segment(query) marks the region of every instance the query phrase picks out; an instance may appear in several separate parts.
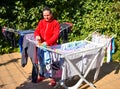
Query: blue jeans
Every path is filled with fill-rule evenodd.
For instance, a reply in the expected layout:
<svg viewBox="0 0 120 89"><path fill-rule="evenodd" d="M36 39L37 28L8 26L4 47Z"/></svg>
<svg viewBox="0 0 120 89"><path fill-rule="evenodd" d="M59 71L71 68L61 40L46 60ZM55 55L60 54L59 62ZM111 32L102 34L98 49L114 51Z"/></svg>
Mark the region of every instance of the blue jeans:
<svg viewBox="0 0 120 89"><path fill-rule="evenodd" d="M40 66L40 73L39 71L40 76L49 77L53 76L52 75L51 71L50 73L51 69L51 64L50 66L51 61L49 53L47 50L45 50L38 48L38 52L37 53ZM46 66L49 66L49 69L46 69Z"/></svg>

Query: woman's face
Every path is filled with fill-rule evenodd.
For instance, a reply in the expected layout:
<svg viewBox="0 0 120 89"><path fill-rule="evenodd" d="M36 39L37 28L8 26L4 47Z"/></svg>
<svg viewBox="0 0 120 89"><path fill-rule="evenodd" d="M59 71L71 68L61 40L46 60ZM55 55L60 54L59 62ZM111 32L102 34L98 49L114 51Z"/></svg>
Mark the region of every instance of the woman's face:
<svg viewBox="0 0 120 89"><path fill-rule="evenodd" d="M50 21L52 17L52 13L51 15L50 11L46 10L44 11L43 12L43 17L46 21Z"/></svg>

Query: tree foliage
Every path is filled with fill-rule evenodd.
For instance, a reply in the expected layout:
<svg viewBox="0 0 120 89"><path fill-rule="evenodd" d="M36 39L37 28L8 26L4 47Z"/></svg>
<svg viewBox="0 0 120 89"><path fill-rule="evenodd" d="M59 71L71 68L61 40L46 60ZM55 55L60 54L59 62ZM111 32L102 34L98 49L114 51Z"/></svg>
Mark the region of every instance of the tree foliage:
<svg viewBox="0 0 120 89"><path fill-rule="evenodd" d="M115 58L118 59L119 59L120 51L119 52L120 48L118 45L120 45L120 4L119 0L28 0L1 0L0 7L0 26L6 26L11 28L23 30L28 29L35 29L35 28L38 23L38 22L42 17L42 8L43 10L44 6L47 6L51 8L54 14L54 17L59 20L60 23L65 22L72 22L73 24L72 32L69 36L69 41L80 40L85 38L86 37L92 32L96 30L98 30L103 34L109 35L114 34L116 34L115 43L116 41L116 54ZM1 46L3 50L7 48L5 47L9 48L7 47L9 46L3 47L4 43L0 43L0 48ZM3 42L3 39L0 39L0 42Z"/></svg>

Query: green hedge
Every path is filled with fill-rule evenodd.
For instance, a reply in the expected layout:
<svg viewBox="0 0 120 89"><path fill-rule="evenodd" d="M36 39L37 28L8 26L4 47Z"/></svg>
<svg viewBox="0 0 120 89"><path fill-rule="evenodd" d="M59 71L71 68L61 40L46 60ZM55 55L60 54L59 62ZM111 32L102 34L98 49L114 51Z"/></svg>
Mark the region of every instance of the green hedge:
<svg viewBox="0 0 120 89"><path fill-rule="evenodd" d="M115 40L116 52L113 56L113 59L116 60L120 60L120 56L119 58L120 52L120 46L119 48L120 42L120 4L119 0L45 0L39 1L41 0L35 0L37 1L32 0L26 1L28 0L23 0L17 1L19 0L14 0L10 1L2 0L0 4L0 15L1 15L0 19L0 23L1 27L5 25L6 26L11 28L23 30L28 29L35 29L36 25L37 27L38 22L42 17L42 8L43 10L44 6L48 6L53 9L52 10L54 13L55 18L59 20L60 23L65 22L72 22L73 24L72 32L73 33L69 34L69 41L80 40L85 38L92 32L96 30L99 30L102 34L109 35L116 34ZM0 47L2 48L2 52L0 51L2 53L6 53L10 51L9 49L9 45L8 44L3 42L3 39L0 39Z"/></svg>

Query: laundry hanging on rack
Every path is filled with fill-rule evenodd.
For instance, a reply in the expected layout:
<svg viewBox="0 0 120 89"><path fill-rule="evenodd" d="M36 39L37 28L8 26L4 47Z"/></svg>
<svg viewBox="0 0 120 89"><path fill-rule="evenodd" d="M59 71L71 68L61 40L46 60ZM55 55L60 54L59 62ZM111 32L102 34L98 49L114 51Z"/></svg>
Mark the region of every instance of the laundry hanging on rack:
<svg viewBox="0 0 120 89"><path fill-rule="evenodd" d="M21 63L22 67L25 67L27 65L28 59L29 57L31 59L32 65L32 82L36 83L38 77L39 71L38 67L39 69L38 64L37 52L37 48L35 44L27 40L29 38L34 40L34 35L32 34L26 34L23 39L23 42L22 47L23 47L21 55Z"/></svg>
<svg viewBox="0 0 120 89"><path fill-rule="evenodd" d="M3 35L8 42L9 42L12 47L13 48L17 47L17 44L18 43L20 49L20 53L22 53L22 51L23 47L22 47L24 35L32 33L34 33L34 30L33 29L25 30L17 30L10 28L4 26L2 29L2 31ZM17 42L16 35L17 34L20 36L18 42Z"/></svg>
<svg viewBox="0 0 120 89"><path fill-rule="evenodd" d="M108 63L112 61L112 54L115 53L115 43L114 39L115 41L114 36L109 37L111 36L102 35L104 34L100 35L102 34L95 32L97 33L92 34L92 40L91 41L96 43L104 45L106 50L105 49L107 57L106 63L107 62Z"/></svg>
<svg viewBox="0 0 120 89"><path fill-rule="evenodd" d="M23 47L22 48L23 43L23 39L26 34L29 34L34 33L34 30L30 29L32 30L19 30L17 33L20 35L18 43L19 44L20 52L21 53L22 53Z"/></svg>
<svg viewBox="0 0 120 89"><path fill-rule="evenodd" d="M5 39L6 40L7 40L8 44L9 42L12 48L18 47L17 46L15 36L14 30L12 29L8 29L7 27L3 27L2 29L2 33Z"/></svg>

